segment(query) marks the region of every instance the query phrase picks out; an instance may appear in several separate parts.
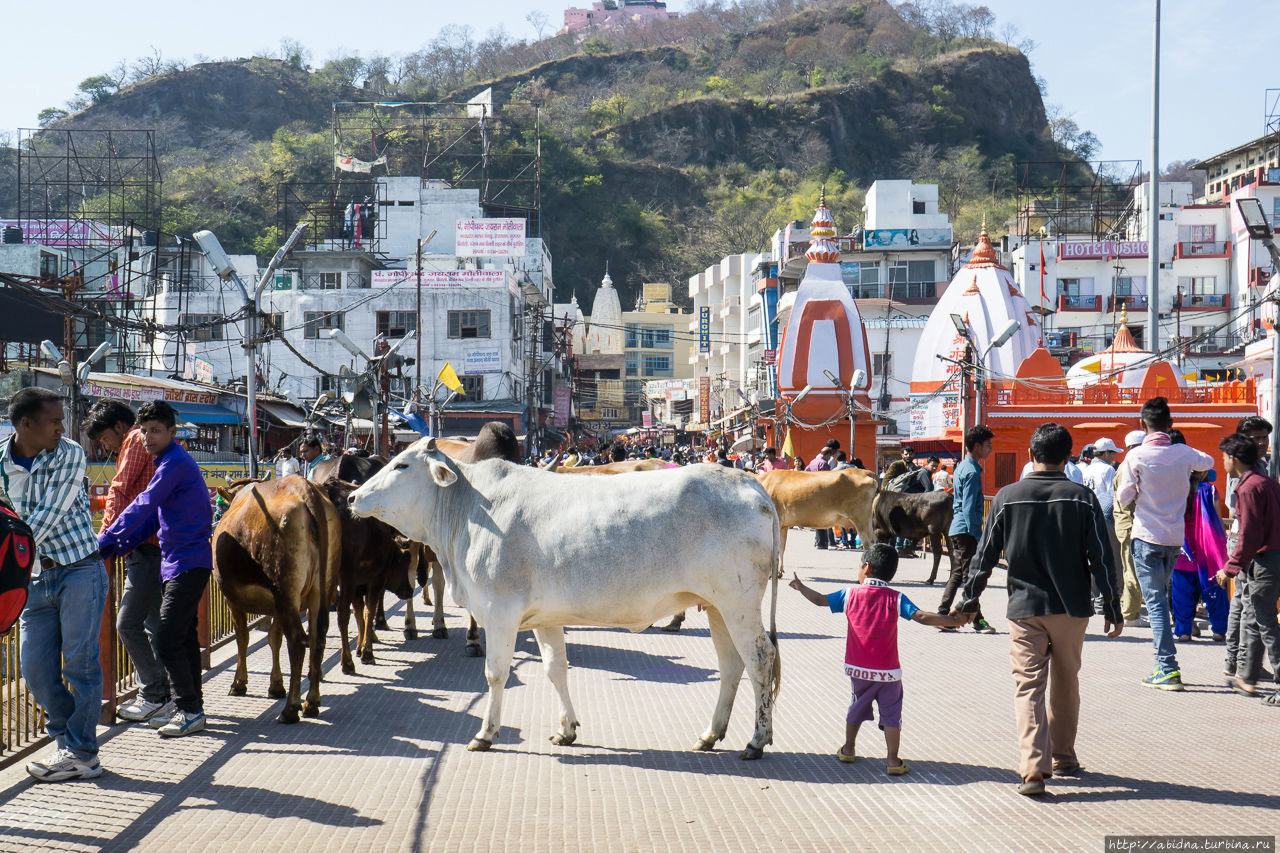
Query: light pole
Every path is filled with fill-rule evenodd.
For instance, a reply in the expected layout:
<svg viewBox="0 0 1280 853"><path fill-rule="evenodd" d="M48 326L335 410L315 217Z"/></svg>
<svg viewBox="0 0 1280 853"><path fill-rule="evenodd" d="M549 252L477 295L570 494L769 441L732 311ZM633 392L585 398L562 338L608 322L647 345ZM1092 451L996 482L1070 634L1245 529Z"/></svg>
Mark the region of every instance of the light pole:
<svg viewBox="0 0 1280 853"><path fill-rule="evenodd" d="M1274 283L1268 298L1276 308L1277 316L1273 319L1272 340L1271 419L1272 424L1269 473L1272 478L1280 476L1280 289ZM1258 198L1237 198L1237 207L1250 237L1259 240L1268 251L1274 267L1280 273L1280 252L1275 243L1273 230Z"/></svg>
<svg viewBox="0 0 1280 853"><path fill-rule="evenodd" d="M247 355L246 388L247 417L249 432L250 477L257 479L259 474L256 396L256 356L258 328L258 300L275 271L309 223L305 221L298 223L289 237L277 251L256 284L254 292L251 296L217 238L211 231L203 230L194 233L193 238L213 268L216 275L223 281L232 281L241 292L246 312L246 331L242 345Z"/></svg>
<svg viewBox="0 0 1280 853"><path fill-rule="evenodd" d="M398 340L394 345L388 346L385 340L380 338L375 343L377 355L370 357L348 336L341 329L333 328L327 330L328 336L353 355L365 359L365 372L356 381L356 388L361 387L374 380L379 390L379 397L382 409L380 416L376 406L372 414L376 437L375 446L380 454L384 451L383 445L387 436L387 419L389 404L389 368L394 364L403 363L403 357L397 356L397 351L411 339L417 339L417 329ZM353 387L352 406L354 407L356 389Z"/></svg>
<svg viewBox="0 0 1280 853"><path fill-rule="evenodd" d="M866 380L866 371L857 368L853 373L848 391L846 404L848 409L849 419L849 441L848 458L852 460L854 453L855 423L855 406L854 399L855 389ZM827 379L835 386L840 387L839 379L828 370L824 368L823 372Z"/></svg>
<svg viewBox="0 0 1280 853"><path fill-rule="evenodd" d="M1151 160L1149 170L1148 249L1149 302L1148 319L1148 349L1154 353L1160 353L1159 338L1159 275L1160 271L1159 248L1160 207L1159 196L1159 96L1160 70L1160 0L1154 0L1153 55L1152 105L1151 122Z"/></svg>
<svg viewBox="0 0 1280 853"><path fill-rule="evenodd" d="M79 437L80 423L79 410L79 385L87 380L92 364L113 353L113 345L105 341L97 346L85 361L76 366L74 350L64 357L53 341L43 340L40 346L41 352L57 366L61 380L69 390L71 409L71 434L77 441Z"/></svg>
<svg viewBox="0 0 1280 853"><path fill-rule="evenodd" d="M966 399L969 382L973 381L975 402L972 408L973 426L981 422L982 400L984 382L985 358L993 348L998 348L1007 343L1020 328L1020 321L1011 318L991 340L978 356L974 360L976 341L964 318L957 314L950 314L958 333L966 340L966 348L962 361L958 362L962 370L962 384L961 395L962 405ZM968 429L969 408L966 404L961 420L963 429ZM952 360L938 354L938 358L956 363Z"/></svg>

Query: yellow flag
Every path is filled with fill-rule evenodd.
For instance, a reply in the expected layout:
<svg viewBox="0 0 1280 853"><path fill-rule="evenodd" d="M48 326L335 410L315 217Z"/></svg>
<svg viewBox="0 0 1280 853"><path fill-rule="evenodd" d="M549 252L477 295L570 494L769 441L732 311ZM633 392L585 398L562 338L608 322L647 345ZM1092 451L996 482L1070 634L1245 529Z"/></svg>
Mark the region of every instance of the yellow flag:
<svg viewBox="0 0 1280 853"><path fill-rule="evenodd" d="M463 387L456 373L449 362L446 363L436 378L451 390L462 396L466 396Z"/></svg>
<svg viewBox="0 0 1280 853"><path fill-rule="evenodd" d="M782 452L784 456L791 457L795 455L790 432L792 432L788 428L782 448Z"/></svg>

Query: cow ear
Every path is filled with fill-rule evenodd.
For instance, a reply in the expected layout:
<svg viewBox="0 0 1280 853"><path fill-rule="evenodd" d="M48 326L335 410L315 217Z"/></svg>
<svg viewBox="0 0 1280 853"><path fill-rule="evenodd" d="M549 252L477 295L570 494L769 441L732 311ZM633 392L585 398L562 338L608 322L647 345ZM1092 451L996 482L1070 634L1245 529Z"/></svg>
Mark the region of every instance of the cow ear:
<svg viewBox="0 0 1280 853"><path fill-rule="evenodd" d="M223 487L217 487L217 492L227 504L230 504L234 498L233 494Z"/></svg>
<svg viewBox="0 0 1280 853"><path fill-rule="evenodd" d="M428 437L425 442L424 449L429 453L433 453L437 451L437 443L435 437Z"/></svg>
<svg viewBox="0 0 1280 853"><path fill-rule="evenodd" d="M436 485L443 487L449 486L456 482L458 476L446 465L434 460L429 460L429 468L432 478Z"/></svg>

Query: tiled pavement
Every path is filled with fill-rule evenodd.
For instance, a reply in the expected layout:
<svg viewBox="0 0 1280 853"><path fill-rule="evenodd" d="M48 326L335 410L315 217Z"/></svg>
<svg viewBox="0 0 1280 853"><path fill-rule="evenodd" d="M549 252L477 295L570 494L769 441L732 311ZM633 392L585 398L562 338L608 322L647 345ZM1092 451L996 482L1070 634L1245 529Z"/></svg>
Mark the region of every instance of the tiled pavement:
<svg viewBox="0 0 1280 853"><path fill-rule="evenodd" d="M1280 712L1220 688L1221 647L1199 641L1179 650L1189 691L1172 695L1142 688L1138 681L1150 668L1149 630L1133 630L1114 642L1100 638L1096 619L1085 654L1079 756L1089 772L1079 780L1053 780L1050 795L1033 802L1013 793L1015 748L1001 586L983 598L1000 635L943 634L920 625L901 625L906 692L902 754L913 770L897 780L883 775L883 741L873 727L863 733L856 765L836 762L847 699L841 620L781 587L779 617L784 672L774 745L759 762L736 758L749 736L750 689L744 681L725 748L710 754L689 749L708 722L716 691L715 657L703 617L693 613L683 634L575 628L569 632L570 684L583 725L578 746L550 745L559 710L530 635L522 633L505 702L503 735L488 755L464 749L477 727L484 686L481 661L463 657L461 613L450 609L451 639L380 644L378 665L342 676L331 636L322 716L289 727L273 722L280 704L264 697L268 659L264 640L255 635L249 697L227 697L231 667L224 652L205 684L211 727L202 735L166 742L144 727L104 729L103 777L91 782L37 786L17 766L0 773L0 849L367 850L1102 850L1104 834L1273 834L1280 825L1280 775L1277 762ZM787 564L824 591L851 580L856 556L813 550L807 535L792 535ZM926 587L924 561L905 562L897 585L922 606L936 606L942 587Z"/></svg>

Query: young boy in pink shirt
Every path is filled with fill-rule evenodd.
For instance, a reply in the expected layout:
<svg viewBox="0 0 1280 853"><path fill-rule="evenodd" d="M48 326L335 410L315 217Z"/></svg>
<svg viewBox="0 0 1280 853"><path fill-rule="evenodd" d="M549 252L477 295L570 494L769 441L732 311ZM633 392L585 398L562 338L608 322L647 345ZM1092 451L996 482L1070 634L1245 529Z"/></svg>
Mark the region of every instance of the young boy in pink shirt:
<svg viewBox="0 0 1280 853"><path fill-rule="evenodd" d="M848 623L845 670L851 679L853 696L846 720L846 741L835 755L842 762L855 762L855 743L861 723L873 719L872 704L879 708L879 726L884 732L887 749L886 773L896 776L905 774L910 769L898 756L901 733L902 685L897 643L897 620L901 618L936 627L959 627L970 621L974 614L954 612L944 615L921 610L905 596L888 585L896 573L899 557L889 544L878 543L867 550L863 558L858 584L824 596L806 585L795 575L789 585L814 604L845 614Z"/></svg>

